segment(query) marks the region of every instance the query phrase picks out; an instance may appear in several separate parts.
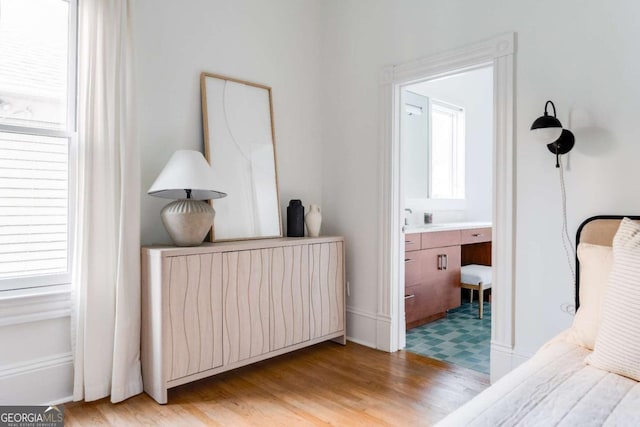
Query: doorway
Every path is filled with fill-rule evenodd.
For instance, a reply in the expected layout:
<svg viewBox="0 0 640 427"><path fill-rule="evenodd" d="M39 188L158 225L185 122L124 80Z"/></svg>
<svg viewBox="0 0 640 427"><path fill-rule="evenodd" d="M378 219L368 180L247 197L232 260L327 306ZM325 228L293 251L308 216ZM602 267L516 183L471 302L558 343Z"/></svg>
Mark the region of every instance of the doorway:
<svg viewBox="0 0 640 427"><path fill-rule="evenodd" d="M405 238L405 252L399 261L405 265L404 289L406 337L405 350L483 373L488 375L490 366L491 310L490 304L492 235L493 103L493 65L452 73L446 76L400 86L400 103L401 201L404 214L401 223ZM469 289L478 283L461 284L461 278L471 283L481 273L484 277L481 289Z"/></svg>
<svg viewBox="0 0 640 427"><path fill-rule="evenodd" d="M386 67L381 70L380 95L381 145L380 166L381 170L380 191L378 291L378 312L376 316L376 348L392 352L404 348L406 344L404 290L404 263L399 262L405 248L404 234L400 226L403 213L401 188L400 121L399 111L401 88L410 84L439 78L489 65L493 65L494 97L494 129L493 164L500 166L492 169L492 243L492 271L493 283L491 337L491 381L510 371L512 366L514 317L513 311L514 277L515 185L514 126L514 71L515 33L507 33L485 41L454 49L412 62Z"/></svg>

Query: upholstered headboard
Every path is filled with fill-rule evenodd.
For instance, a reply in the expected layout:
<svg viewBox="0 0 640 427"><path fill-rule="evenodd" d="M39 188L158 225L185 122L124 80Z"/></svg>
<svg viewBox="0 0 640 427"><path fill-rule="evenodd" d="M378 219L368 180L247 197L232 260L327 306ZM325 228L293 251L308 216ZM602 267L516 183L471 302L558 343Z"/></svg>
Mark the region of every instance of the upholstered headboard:
<svg viewBox="0 0 640 427"><path fill-rule="evenodd" d="M640 216L624 215L601 215L589 218L580 225L577 231L576 242L576 246L580 243L589 243L604 246L611 246L615 235L617 231L622 218L626 217L640 222ZM575 303L576 311L579 306L580 267L579 262L576 256L576 278Z"/></svg>

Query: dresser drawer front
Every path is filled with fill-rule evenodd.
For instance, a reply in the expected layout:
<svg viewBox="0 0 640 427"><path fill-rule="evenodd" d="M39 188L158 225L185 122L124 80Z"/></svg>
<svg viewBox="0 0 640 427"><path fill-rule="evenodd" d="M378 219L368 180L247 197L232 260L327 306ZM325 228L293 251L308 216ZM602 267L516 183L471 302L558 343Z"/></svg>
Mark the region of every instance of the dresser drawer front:
<svg viewBox="0 0 640 427"><path fill-rule="evenodd" d="M486 242L490 242L492 239L492 228L476 228L474 229L466 229L460 231L462 244L469 244Z"/></svg>
<svg viewBox="0 0 640 427"><path fill-rule="evenodd" d="M442 293L444 287L442 283L436 282L432 283L422 284L416 286L412 286L405 289L405 319L407 324L431 317L439 313L443 313L446 309L443 303L444 299Z"/></svg>
<svg viewBox="0 0 640 427"><path fill-rule="evenodd" d="M419 284L422 280L423 273L422 264L422 260L421 251L414 251L405 253L404 263L405 267L405 287L407 287Z"/></svg>
<svg viewBox="0 0 640 427"><path fill-rule="evenodd" d="M405 239L405 252L415 251L421 249L421 234L419 233L412 233L410 234L406 234L404 235Z"/></svg>
<svg viewBox="0 0 640 427"><path fill-rule="evenodd" d="M453 230L451 231L427 232L421 234L421 248L425 249L442 247L460 245L460 230Z"/></svg>

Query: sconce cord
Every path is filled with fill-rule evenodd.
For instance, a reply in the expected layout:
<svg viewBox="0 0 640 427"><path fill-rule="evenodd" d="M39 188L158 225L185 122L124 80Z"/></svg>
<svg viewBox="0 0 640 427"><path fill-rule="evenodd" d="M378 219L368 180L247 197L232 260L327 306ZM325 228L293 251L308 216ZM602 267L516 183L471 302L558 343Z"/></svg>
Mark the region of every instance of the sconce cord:
<svg viewBox="0 0 640 427"><path fill-rule="evenodd" d="M575 301L575 282L576 280L574 267L572 262L575 258L575 254L574 247L568 232L567 219L566 189L565 184L563 171L564 169L562 162L559 162L558 166L562 201L562 213L563 217L562 234L562 241L567 261L572 277L572 297L571 301ZM562 310L570 314L575 314L575 306L571 304L563 304L561 307Z"/></svg>

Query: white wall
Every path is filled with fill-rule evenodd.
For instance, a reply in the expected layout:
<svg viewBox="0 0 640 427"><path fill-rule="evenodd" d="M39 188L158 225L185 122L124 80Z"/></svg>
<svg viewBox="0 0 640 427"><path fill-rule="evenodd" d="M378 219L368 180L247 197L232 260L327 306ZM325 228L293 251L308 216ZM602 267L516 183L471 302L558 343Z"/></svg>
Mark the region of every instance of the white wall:
<svg viewBox="0 0 640 427"><path fill-rule="evenodd" d="M428 81L409 86L407 90L461 107L465 110L465 200L406 199L405 205L413 210L413 219L421 223L424 211L433 212L435 222L447 222L451 218L460 221L492 221L492 171L493 155L492 151L493 131L493 67L486 67L445 78ZM456 211L460 213L459 217L455 217Z"/></svg>
<svg viewBox="0 0 640 427"><path fill-rule="evenodd" d="M401 167L402 183L405 200L412 199L427 199L429 192L429 181L430 177L429 168L430 163L429 154L430 123L429 100L427 96L417 94L409 89L402 90L399 109L401 136ZM407 112L407 108L411 108L411 113ZM405 207L413 207L405 203Z"/></svg>
<svg viewBox="0 0 640 427"><path fill-rule="evenodd" d="M0 376L0 405L14 404L31 405L38 404L61 403L71 399L73 370L70 339L70 294L67 286L48 287L44 292L35 290L22 292L18 299L16 291L3 292L0 299Z"/></svg>
<svg viewBox="0 0 640 427"><path fill-rule="evenodd" d="M636 46L640 31L635 19L640 14L640 3L621 0L510 1L486 0L482 2L419 0L193 0L186 2L163 0L131 1L137 65L138 138L143 151L142 180L145 191L174 150L181 148L202 149L199 73L206 70L272 85L282 205L293 197L324 204L323 232L347 236L347 274L351 285L349 335L368 344L375 343L375 328L371 326L377 310L378 197L379 193L378 72L385 65L401 63L508 31L518 32L516 137L517 143L516 352L527 356L552 335L569 324L570 318L558 310L561 303L572 300L569 274L560 242L560 198L553 156L531 140L528 129L550 97L559 108L559 118L573 129L577 139L567 174L570 230L575 230L584 217L599 213L639 213L640 202L635 185L640 179L639 157L640 63ZM70 389L70 364L68 347L54 347L47 357L33 348L43 336L47 343L68 342L68 299L49 309L15 308L15 328L1 330L2 343L20 346L26 336L21 324L32 323L29 348L17 359L14 352L0 359L2 382L23 374L61 367L52 376L37 376L6 390L36 394L39 402L65 398ZM166 201L149 197L143 192L142 243L168 241L157 214Z"/></svg>
<svg viewBox="0 0 640 427"><path fill-rule="evenodd" d="M264 84L272 87L281 206L286 207L290 198L300 198L307 207L312 203L322 204L322 160L320 95L321 67L320 47L322 40L321 12L319 0L274 0L267 2L259 0L192 0L188 1L152 0L135 0L132 5L136 74L137 132L142 151L142 243L170 242L159 218L160 209L169 201L146 195L146 191L173 152L179 148L203 150L203 140L199 78L202 70ZM285 209L282 219L286 226Z"/></svg>
<svg viewBox="0 0 640 427"><path fill-rule="evenodd" d="M322 161L320 96L321 66L320 47L322 40L320 0L272 0L268 2L257 0L192 0L184 2L164 0L131 0L135 56L135 99L137 106L137 134L142 153L142 244L170 241L159 219L160 208L169 201L146 196L146 191L173 152L181 148L203 150L199 76L202 71L215 72L272 86L281 204L285 207L290 198L301 198L307 207L310 203L322 204ZM72 390L72 369L69 326L69 290L60 290L53 299L42 302L39 296L16 302L0 300L0 340L3 349L0 353L0 403L29 404L69 401Z"/></svg>
<svg viewBox="0 0 640 427"><path fill-rule="evenodd" d="M488 38L507 31L517 31L516 82L516 124L517 187L515 353L529 356L546 340L570 324L572 318L559 310L560 303L572 301L572 284L560 238L561 222L559 184L553 156L530 138L529 128L533 120L541 114L546 100L551 99L556 103L560 120L573 129L577 139L566 176L567 181L569 226L572 234L584 218L599 213L640 213L640 198L635 187L640 180L640 168L633 166L640 156L640 121L636 118L640 107L640 61L636 46L640 31L636 21L640 11L640 3L619 0L511 1L488 0L481 2L420 0L332 0L327 6L326 48L332 58L325 66L326 149L325 153L323 197L326 227L347 237L347 272L351 287L349 333L361 341L374 342L375 334L370 317L377 312L376 280L378 248L377 238L379 185L378 71L384 66L401 63Z"/></svg>

